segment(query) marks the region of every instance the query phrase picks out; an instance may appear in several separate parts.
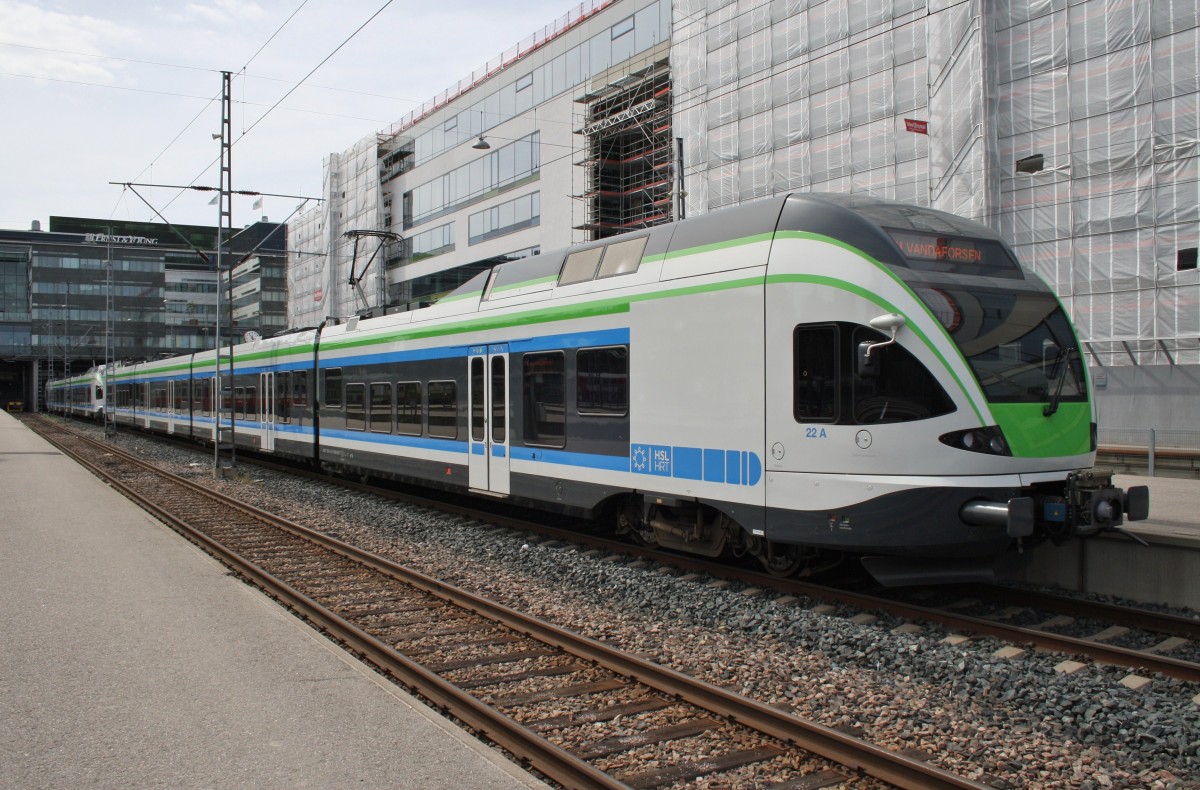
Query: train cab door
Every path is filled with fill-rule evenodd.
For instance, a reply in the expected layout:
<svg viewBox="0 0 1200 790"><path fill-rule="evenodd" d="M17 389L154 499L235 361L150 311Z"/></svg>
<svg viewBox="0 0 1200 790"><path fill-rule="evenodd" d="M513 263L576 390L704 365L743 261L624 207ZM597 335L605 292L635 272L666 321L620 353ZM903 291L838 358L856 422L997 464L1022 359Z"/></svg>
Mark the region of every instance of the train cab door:
<svg viewBox="0 0 1200 790"><path fill-rule="evenodd" d="M469 371L469 456L468 467L469 487L474 490L501 495L510 494L510 450L508 434L508 389L509 357L507 344L471 347L468 359Z"/></svg>
<svg viewBox="0 0 1200 790"><path fill-rule="evenodd" d="M276 401L274 372L262 372L260 375L258 405L259 403L259 420L261 432L261 444L260 449L265 452L274 452L275 424L275 407Z"/></svg>

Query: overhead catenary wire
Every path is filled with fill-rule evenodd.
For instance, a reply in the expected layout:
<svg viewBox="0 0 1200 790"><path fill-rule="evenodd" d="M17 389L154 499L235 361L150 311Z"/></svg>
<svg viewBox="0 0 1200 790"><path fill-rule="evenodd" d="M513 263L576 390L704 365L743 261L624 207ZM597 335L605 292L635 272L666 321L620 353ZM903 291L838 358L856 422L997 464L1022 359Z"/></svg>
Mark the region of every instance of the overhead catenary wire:
<svg viewBox="0 0 1200 790"><path fill-rule="evenodd" d="M287 91L256 120L243 130L237 138L230 141L231 147L240 142L276 109L310 77L343 48L369 24L394 2L394 0L386 0L373 14L352 32L302 78ZM207 164L201 172L191 179L188 186L192 186L214 165L222 159L219 153L214 159ZM180 191L167 205L171 205L184 191Z"/></svg>

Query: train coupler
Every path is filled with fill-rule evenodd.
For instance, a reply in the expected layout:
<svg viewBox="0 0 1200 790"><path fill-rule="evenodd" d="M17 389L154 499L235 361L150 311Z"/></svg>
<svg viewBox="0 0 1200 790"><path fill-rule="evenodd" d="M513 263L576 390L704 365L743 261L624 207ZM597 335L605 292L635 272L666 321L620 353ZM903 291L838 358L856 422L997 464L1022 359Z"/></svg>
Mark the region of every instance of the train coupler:
<svg viewBox="0 0 1200 790"><path fill-rule="evenodd" d="M1084 537L1108 530L1126 532L1119 529L1126 519L1134 521L1147 519L1149 512L1149 492L1147 486L1132 486L1127 489L1122 489L1113 485L1111 471L1087 470L1070 474L1067 479L1065 502L1055 506L1055 515L1060 508L1076 536ZM1046 504L1044 516L1049 520L1052 516L1050 503Z"/></svg>

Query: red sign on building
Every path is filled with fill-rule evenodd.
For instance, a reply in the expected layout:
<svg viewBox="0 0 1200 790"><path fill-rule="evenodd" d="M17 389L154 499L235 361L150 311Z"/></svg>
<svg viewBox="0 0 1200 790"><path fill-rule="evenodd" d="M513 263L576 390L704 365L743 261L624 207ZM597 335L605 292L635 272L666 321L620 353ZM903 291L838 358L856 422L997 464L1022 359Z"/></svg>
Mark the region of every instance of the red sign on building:
<svg viewBox="0 0 1200 790"><path fill-rule="evenodd" d="M905 121L906 130L910 132L928 135L928 122L906 118Z"/></svg>

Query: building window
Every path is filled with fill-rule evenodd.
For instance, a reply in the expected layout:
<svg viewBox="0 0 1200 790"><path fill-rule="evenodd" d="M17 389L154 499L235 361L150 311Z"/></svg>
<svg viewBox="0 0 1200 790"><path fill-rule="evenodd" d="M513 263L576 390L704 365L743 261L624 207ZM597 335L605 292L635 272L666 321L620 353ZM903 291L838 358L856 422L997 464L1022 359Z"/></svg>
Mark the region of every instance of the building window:
<svg viewBox="0 0 1200 790"><path fill-rule="evenodd" d="M469 236L468 243L474 244L511 233L540 224L540 192L534 192L529 194L470 215L468 219Z"/></svg>
<svg viewBox="0 0 1200 790"><path fill-rule="evenodd" d="M1197 269L1197 256L1198 248L1194 247L1190 248L1185 248L1177 250L1177 271L1185 271Z"/></svg>
<svg viewBox="0 0 1200 790"><path fill-rule="evenodd" d="M1015 167L1017 173L1035 173L1044 170L1044 156L1041 154L1035 154L1018 160L1017 159Z"/></svg>
<svg viewBox="0 0 1200 790"><path fill-rule="evenodd" d="M411 248L410 260L414 262L455 250L454 239L454 223L452 222L412 235L410 240Z"/></svg>
<svg viewBox="0 0 1200 790"><path fill-rule="evenodd" d="M404 220L406 228L433 219L496 190L503 190L540 171L540 132L536 132L492 151L469 163L416 187L409 193L405 193Z"/></svg>

